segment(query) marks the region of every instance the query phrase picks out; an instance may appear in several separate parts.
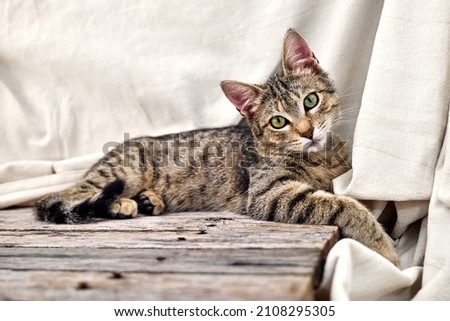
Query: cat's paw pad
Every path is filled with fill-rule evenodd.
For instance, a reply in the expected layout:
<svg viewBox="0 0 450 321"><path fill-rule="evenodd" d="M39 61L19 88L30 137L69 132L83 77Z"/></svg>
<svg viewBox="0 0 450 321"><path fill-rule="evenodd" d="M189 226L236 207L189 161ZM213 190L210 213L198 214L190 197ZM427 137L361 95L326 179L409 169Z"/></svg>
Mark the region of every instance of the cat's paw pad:
<svg viewBox="0 0 450 321"><path fill-rule="evenodd" d="M139 213L140 213L148 215L158 215L163 213L165 209L165 206L161 198L151 191L143 191L134 199L138 202L138 207Z"/></svg>
<svg viewBox="0 0 450 321"><path fill-rule="evenodd" d="M142 194L138 196L136 200L138 205L138 212L147 215L153 215L154 210L155 206L152 204L150 200L146 195Z"/></svg>
<svg viewBox="0 0 450 321"><path fill-rule="evenodd" d="M138 212L138 204L133 200L125 198L122 198L112 204L110 208L110 212L112 217L114 218L121 219L132 218L137 216Z"/></svg>

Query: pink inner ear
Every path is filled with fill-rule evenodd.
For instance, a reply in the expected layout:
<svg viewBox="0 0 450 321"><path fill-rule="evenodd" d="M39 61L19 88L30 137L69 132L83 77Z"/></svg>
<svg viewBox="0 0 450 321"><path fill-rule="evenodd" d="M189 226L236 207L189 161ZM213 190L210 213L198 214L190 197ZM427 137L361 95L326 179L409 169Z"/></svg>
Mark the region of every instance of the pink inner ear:
<svg viewBox="0 0 450 321"><path fill-rule="evenodd" d="M235 96L233 98L234 101L233 102L240 111L248 111L245 109L249 108L250 104L251 104L251 100L247 92L237 92Z"/></svg>
<svg viewBox="0 0 450 321"><path fill-rule="evenodd" d="M301 44L297 44L297 43L293 46L291 46L290 50L293 52L290 52L291 58L293 61L297 61L307 59L311 57L312 58L311 52L308 47L301 46Z"/></svg>
<svg viewBox="0 0 450 321"><path fill-rule="evenodd" d="M239 83L228 83L226 82L222 84L222 88L226 96L233 104L240 113L244 115L250 113L253 100L257 97L255 91L251 86Z"/></svg>
<svg viewBox="0 0 450 321"><path fill-rule="evenodd" d="M290 31L287 35L285 41L285 55L284 59L285 67L290 70L294 69L298 67L314 67L316 63L316 60L313 53L304 39L298 34L294 31Z"/></svg>

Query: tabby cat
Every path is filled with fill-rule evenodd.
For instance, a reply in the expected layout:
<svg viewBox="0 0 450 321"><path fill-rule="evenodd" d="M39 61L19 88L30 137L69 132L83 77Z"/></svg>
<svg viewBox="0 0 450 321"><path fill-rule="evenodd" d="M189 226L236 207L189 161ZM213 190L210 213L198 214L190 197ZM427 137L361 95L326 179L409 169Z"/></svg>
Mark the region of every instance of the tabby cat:
<svg viewBox="0 0 450 321"><path fill-rule="evenodd" d="M251 85L233 81L223 81L220 86L226 96L247 121L248 125L216 129L199 130L156 137L143 137L130 140L110 151L84 175L81 181L63 191L45 196L36 203L35 212L40 220L57 223L86 223L95 218L133 218L138 214L157 215L167 212L196 211L227 211L248 215L256 219L288 223L334 225L339 226L342 237L355 239L398 265L399 261L391 240L367 209L354 199L330 194L331 180L348 170L345 147L339 137L331 132L333 124L340 114L340 106L334 85L302 37L292 29L285 34L281 71L273 76L263 85Z"/></svg>

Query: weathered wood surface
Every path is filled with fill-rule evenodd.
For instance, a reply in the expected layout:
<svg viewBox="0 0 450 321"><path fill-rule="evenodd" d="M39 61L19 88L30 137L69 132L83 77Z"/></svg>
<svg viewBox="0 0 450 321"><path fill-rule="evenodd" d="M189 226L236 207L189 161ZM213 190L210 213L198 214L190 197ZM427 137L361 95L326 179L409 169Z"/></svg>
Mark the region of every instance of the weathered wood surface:
<svg viewBox="0 0 450 321"><path fill-rule="evenodd" d="M182 213L153 217L139 217L135 219L103 221L81 225L54 225L36 221L28 208L0 212L0 299L19 300L290 300L313 299L315 287L319 280L324 258L338 238L337 228L325 226L306 226L256 221L246 217L227 213Z"/></svg>
<svg viewBox="0 0 450 321"><path fill-rule="evenodd" d="M201 300L246 300L250 299L265 300L296 300L300 299L313 300L313 293L309 275L252 275L234 275L226 274L218 276L213 274L162 274L140 273L126 273L119 279L110 273L94 272L65 272L57 271L50 273L43 271L34 271L24 272L0 270L0 282L5 285L0 291L3 300L125 300L186 300L190 299Z"/></svg>

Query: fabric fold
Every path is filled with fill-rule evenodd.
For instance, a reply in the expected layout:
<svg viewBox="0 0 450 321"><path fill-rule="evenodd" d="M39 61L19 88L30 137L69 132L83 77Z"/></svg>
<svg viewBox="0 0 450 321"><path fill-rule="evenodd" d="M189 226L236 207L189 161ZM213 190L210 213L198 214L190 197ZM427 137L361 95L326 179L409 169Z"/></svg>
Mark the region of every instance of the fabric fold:
<svg viewBox="0 0 450 321"><path fill-rule="evenodd" d="M445 1L436 1L425 4L419 1L412 1L407 4L402 2L385 2L383 8L376 36L359 114L356 123L353 148L352 171L335 180L334 187L337 194L350 196L362 200L395 201L396 220L392 233L401 259L403 271L390 270L383 262L351 242L344 240L330 251L322 288L327 290L331 299L375 300L382 299L448 299L450 280L449 266L450 240L447 235L450 224L449 159L446 155L444 137L448 122L450 96L449 57L450 39L450 4ZM361 260L368 260L371 264L363 264ZM366 281L361 275L368 276Z"/></svg>
<svg viewBox="0 0 450 321"><path fill-rule="evenodd" d="M80 170L76 171L71 171L55 174L27 179L1 184L0 185L0 209L4 209L13 206L29 205L35 200L47 194L60 191L73 185L76 181L80 179L85 172L85 170Z"/></svg>

